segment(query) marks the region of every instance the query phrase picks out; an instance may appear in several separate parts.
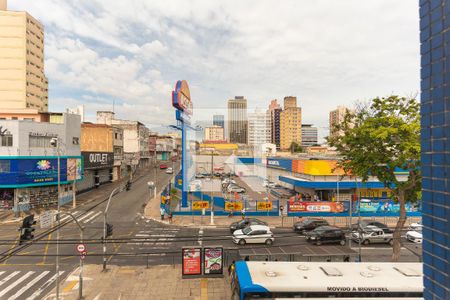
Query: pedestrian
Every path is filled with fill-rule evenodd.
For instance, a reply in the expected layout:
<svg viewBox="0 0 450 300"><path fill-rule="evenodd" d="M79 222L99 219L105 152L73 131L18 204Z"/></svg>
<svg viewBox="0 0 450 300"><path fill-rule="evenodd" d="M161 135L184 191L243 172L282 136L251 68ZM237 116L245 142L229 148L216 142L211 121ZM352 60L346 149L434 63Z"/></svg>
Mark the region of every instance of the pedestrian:
<svg viewBox="0 0 450 300"><path fill-rule="evenodd" d="M345 262L350 262L350 256L345 256L343 260Z"/></svg>
<svg viewBox="0 0 450 300"><path fill-rule="evenodd" d="M230 264L228 268L228 272L229 276L231 276L235 269L235 260L233 260L231 264Z"/></svg>
<svg viewBox="0 0 450 300"><path fill-rule="evenodd" d="M164 207L162 207L160 208L161 220L164 220L165 211Z"/></svg>
<svg viewBox="0 0 450 300"><path fill-rule="evenodd" d="M241 214L243 220L245 217L245 206L241 211Z"/></svg>
<svg viewBox="0 0 450 300"><path fill-rule="evenodd" d="M173 215L171 211L168 217L169 223L170 225L172 222Z"/></svg>
<svg viewBox="0 0 450 300"><path fill-rule="evenodd" d="M245 256L244 260L246 261L250 261L250 260L249 256Z"/></svg>

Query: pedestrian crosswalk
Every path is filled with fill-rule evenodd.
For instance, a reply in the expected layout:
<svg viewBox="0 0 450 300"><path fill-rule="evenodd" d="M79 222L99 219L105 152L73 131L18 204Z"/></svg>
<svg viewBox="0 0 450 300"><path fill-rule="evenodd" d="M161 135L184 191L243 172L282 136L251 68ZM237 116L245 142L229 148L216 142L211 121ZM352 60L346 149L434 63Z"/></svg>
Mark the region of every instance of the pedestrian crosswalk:
<svg viewBox="0 0 450 300"><path fill-rule="evenodd" d="M142 249L162 250L169 249L177 239L176 237L180 230L179 228L167 228L157 227L149 230L142 230L135 234L130 243L126 243L131 246L137 246L137 248Z"/></svg>
<svg viewBox="0 0 450 300"><path fill-rule="evenodd" d="M70 213L80 222L85 224L90 223L99 222L102 220L98 218L102 215L103 211L91 211L87 212L83 211L75 211ZM68 215L63 214L61 218L61 222L70 221L72 220L72 217Z"/></svg>
<svg viewBox="0 0 450 300"><path fill-rule="evenodd" d="M21 299L33 300L34 299L40 299L52 289L56 279L56 274L54 271L46 270L32 270L16 271L12 270L10 271L0 271L0 299L10 300ZM66 271L59 271L61 277Z"/></svg>

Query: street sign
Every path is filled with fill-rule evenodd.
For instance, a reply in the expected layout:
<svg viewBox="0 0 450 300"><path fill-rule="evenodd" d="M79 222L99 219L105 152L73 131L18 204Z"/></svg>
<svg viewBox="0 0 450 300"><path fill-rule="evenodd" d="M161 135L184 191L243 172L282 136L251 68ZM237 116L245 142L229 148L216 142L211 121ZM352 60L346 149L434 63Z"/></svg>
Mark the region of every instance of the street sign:
<svg viewBox="0 0 450 300"><path fill-rule="evenodd" d="M77 247L77 251L81 254L86 251L86 248L84 244L78 244Z"/></svg>
<svg viewBox="0 0 450 300"><path fill-rule="evenodd" d="M53 215L52 211L46 211L40 215L40 227L44 229L44 228L48 228L52 227L53 223Z"/></svg>
<svg viewBox="0 0 450 300"><path fill-rule="evenodd" d="M85 251L80 253L80 257L83 261L86 257L87 255L87 252Z"/></svg>

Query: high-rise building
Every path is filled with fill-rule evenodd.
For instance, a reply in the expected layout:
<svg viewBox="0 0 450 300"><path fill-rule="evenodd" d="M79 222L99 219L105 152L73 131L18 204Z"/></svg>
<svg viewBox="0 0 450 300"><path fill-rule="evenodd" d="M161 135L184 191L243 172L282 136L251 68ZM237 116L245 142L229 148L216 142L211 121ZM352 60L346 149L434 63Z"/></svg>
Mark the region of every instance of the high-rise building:
<svg viewBox="0 0 450 300"><path fill-rule="evenodd" d="M204 140L207 141L223 141L224 139L224 128L220 126L214 125L213 126L207 127L205 129L205 133Z"/></svg>
<svg viewBox="0 0 450 300"><path fill-rule="evenodd" d="M213 115L213 125L223 127L221 128L225 128L224 119L224 115Z"/></svg>
<svg viewBox="0 0 450 300"><path fill-rule="evenodd" d="M233 99L228 100L228 135L230 143L236 143L247 144L248 138L248 131L247 108L247 100L242 96L237 96Z"/></svg>
<svg viewBox="0 0 450 300"><path fill-rule="evenodd" d="M339 135L343 133L338 131L337 131L335 127L337 125L341 124L344 120L345 116L347 112L351 112L352 110L344 106L339 106L334 110L329 113L329 133L330 137L335 135Z"/></svg>
<svg viewBox="0 0 450 300"><path fill-rule="evenodd" d="M255 109L255 113L248 113L248 144L253 145L257 145L269 143L271 142L271 130L270 111L263 111L259 109Z"/></svg>
<svg viewBox="0 0 450 300"><path fill-rule="evenodd" d="M48 112L48 80L44 73L44 29L40 22L35 19L26 12L12 11L8 11L6 5L6 0L0 1L0 109L34 109L40 112Z"/></svg>
<svg viewBox="0 0 450 300"><path fill-rule="evenodd" d="M450 38L450 2L442 0L422 0L420 4L421 80L421 144L422 196L423 248L424 299L442 300L450 298L449 272L450 268L449 246L450 190L450 85L450 71L448 67L450 62L449 44Z"/></svg>
<svg viewBox="0 0 450 300"><path fill-rule="evenodd" d="M302 129L301 127L302 133L302 141L301 146L304 147L308 147L313 146L318 144L318 131L317 127L313 127L312 124L302 124Z"/></svg>
<svg viewBox="0 0 450 300"><path fill-rule="evenodd" d="M271 143L276 145L277 149L280 149L280 114L282 110L281 106L278 104L276 99L275 99L271 101L271 102L268 110L270 114L271 126Z"/></svg>
<svg viewBox="0 0 450 300"><path fill-rule="evenodd" d="M286 150L290 149L292 143L294 142L301 145L302 139L302 135L301 126L302 122L301 115L301 108L297 106L297 98L292 96L284 97L284 110L280 114L280 147L282 150Z"/></svg>

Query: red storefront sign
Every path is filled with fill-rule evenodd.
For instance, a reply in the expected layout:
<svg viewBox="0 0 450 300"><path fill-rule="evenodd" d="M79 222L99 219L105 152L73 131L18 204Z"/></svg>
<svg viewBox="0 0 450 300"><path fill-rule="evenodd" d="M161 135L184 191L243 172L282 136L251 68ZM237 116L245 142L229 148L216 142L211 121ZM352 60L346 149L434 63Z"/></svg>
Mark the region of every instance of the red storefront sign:
<svg viewBox="0 0 450 300"><path fill-rule="evenodd" d="M344 207L342 203L336 202L289 202L288 208L290 212L328 212L337 213L344 212Z"/></svg>
<svg viewBox="0 0 450 300"><path fill-rule="evenodd" d="M185 275L201 275L201 248L183 248L182 251L182 263L183 267L182 274Z"/></svg>

